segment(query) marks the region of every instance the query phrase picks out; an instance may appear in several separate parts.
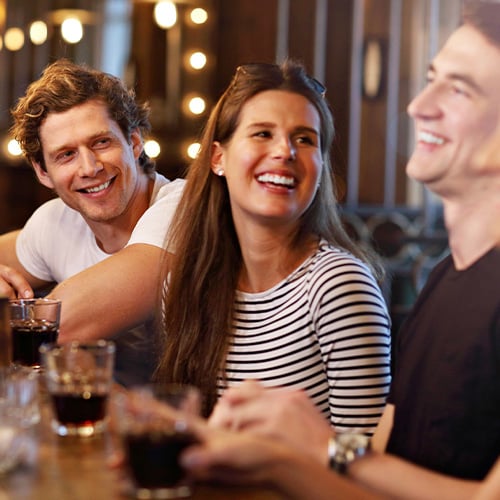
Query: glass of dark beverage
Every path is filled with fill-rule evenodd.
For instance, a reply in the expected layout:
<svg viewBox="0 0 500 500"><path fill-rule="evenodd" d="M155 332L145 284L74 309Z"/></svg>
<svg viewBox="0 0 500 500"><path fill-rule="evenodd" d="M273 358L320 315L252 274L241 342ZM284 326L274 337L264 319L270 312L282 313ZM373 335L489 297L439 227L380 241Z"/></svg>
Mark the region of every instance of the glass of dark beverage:
<svg viewBox="0 0 500 500"><path fill-rule="evenodd" d="M56 342L58 337L61 309L61 301L54 299L36 298L34 299L14 299L9 302L10 320L12 343L12 359L14 363L31 367L37 370L41 369L39 349L42 344Z"/></svg>
<svg viewBox="0 0 500 500"><path fill-rule="evenodd" d="M108 401L113 379L112 378L114 362L115 346L112 341L98 340L94 342L83 343L73 342L64 345L50 344L45 344L40 347L43 371L46 387L51 400L53 409L52 428L59 436L90 436L100 433L106 428L108 412Z"/></svg>
<svg viewBox="0 0 500 500"><path fill-rule="evenodd" d="M179 461L180 454L187 447L196 442L195 436L190 432L187 423L190 416L200 415L200 394L196 388L188 385L168 384L164 385L154 384L133 388L126 394L119 394L115 400L117 428L121 436L126 467L132 484L132 494L137 498L146 498L165 499L189 497L192 492L191 485Z"/></svg>

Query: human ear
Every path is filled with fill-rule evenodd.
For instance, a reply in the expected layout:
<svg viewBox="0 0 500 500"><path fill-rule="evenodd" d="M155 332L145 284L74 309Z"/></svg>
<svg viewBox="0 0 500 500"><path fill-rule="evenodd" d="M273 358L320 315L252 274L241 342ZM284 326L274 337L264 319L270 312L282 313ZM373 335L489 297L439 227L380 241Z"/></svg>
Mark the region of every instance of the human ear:
<svg viewBox="0 0 500 500"><path fill-rule="evenodd" d="M224 150L221 144L217 140L212 144L211 157L211 169L216 175L220 176L224 174Z"/></svg>
<svg viewBox="0 0 500 500"><path fill-rule="evenodd" d="M31 163L37 177L40 183L44 186L50 189L54 189L54 185L47 171L43 169L41 165L37 162L33 161Z"/></svg>
<svg viewBox="0 0 500 500"><path fill-rule="evenodd" d="M131 134L131 138L130 141L132 146L133 152L135 159L139 158L143 150L143 143L142 136L139 130L140 129L134 129Z"/></svg>

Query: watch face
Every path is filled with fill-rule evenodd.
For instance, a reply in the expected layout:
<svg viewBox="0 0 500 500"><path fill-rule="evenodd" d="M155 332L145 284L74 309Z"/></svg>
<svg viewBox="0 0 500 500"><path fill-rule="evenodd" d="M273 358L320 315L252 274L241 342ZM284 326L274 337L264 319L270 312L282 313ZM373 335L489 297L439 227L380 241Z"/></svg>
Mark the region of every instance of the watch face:
<svg viewBox="0 0 500 500"><path fill-rule="evenodd" d="M363 456L370 448L370 438L362 434L352 434L346 433L344 434L338 434L331 439L331 444L329 447L329 459L330 467L343 475L345 473L348 465L357 458Z"/></svg>
<svg viewBox="0 0 500 500"><path fill-rule="evenodd" d="M365 449L369 446L370 438L362 434L351 434L345 433L347 434L339 434L337 437L339 444L346 449L356 450L360 449Z"/></svg>

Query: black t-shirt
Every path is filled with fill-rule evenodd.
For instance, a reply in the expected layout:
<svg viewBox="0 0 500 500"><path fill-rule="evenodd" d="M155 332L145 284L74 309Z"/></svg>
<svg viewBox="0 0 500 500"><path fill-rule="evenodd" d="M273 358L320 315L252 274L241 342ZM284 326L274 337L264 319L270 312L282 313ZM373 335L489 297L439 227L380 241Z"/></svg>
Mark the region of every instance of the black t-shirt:
<svg viewBox="0 0 500 500"><path fill-rule="evenodd" d="M441 262L431 274L410 315L402 327L397 340L396 367L388 402L395 405L394 425L388 442L387 451L425 467L450 475L463 478L482 479L500 454L500 249L493 249L464 271L456 272L450 256Z"/></svg>

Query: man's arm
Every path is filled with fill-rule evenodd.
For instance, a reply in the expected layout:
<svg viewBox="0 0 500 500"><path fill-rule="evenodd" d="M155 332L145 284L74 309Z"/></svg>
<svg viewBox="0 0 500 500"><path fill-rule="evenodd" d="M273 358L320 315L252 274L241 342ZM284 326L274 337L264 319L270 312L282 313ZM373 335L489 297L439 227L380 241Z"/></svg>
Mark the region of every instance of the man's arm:
<svg viewBox="0 0 500 500"><path fill-rule="evenodd" d="M0 295L5 295L10 298L22 297L23 298L29 298L33 297L33 290L47 286L47 282L39 279L29 273L18 260L16 250L16 242L20 230L10 232L0 235Z"/></svg>
<svg viewBox="0 0 500 500"><path fill-rule="evenodd" d="M474 496L479 486L478 482L466 480L444 475L418 466L390 454L374 452L353 462L348 469L348 477L354 480L359 484L390 498L402 498L406 499L433 500L437 498L441 500L468 500Z"/></svg>
<svg viewBox="0 0 500 500"><path fill-rule="evenodd" d="M371 441L372 449L377 452L381 453L385 452L393 424L394 412L394 406L388 403L385 407L381 418L378 424L374 434Z"/></svg>
<svg viewBox="0 0 500 500"><path fill-rule="evenodd" d="M382 498L347 479L330 471L313 460L305 453L290 447L279 440L269 437L265 437L245 431L240 432L206 427L203 422L190 422L200 442L184 451L181 458L183 464L188 470L190 475L203 480L210 479L235 484L271 484L287 498L291 500L301 500L305 498L312 500L329 500L333 498L350 498L358 500L373 500Z"/></svg>
<svg viewBox="0 0 500 500"><path fill-rule="evenodd" d="M333 432L312 402L303 392L265 388L254 381L242 384L225 392L219 401L210 420L211 427L222 428L242 429L250 434L275 439L312 460L319 468L316 475L318 484L326 490L335 482L334 473L326 468L328 439ZM478 486L477 482L463 480L443 475L415 465L397 457L384 453L393 424L394 406L388 403L373 438L373 452L351 464L348 469L348 478L372 492L396 498L443 499L468 499L472 497Z"/></svg>
<svg viewBox="0 0 500 500"><path fill-rule="evenodd" d="M348 477L363 486L382 495L397 498L431 500L438 498L442 500L457 500L471 498L478 486L477 482L464 480L440 474L416 465L395 456L385 453L393 424L395 408L393 404L387 404L372 439L372 448L373 452L360 459L353 462L348 469Z"/></svg>
<svg viewBox="0 0 500 500"><path fill-rule="evenodd" d="M358 483L382 494L397 498L433 499L438 498L442 500L467 499L471 498L478 486L476 482L463 480L443 475L413 464L390 454L385 453L393 423L395 407L391 404L387 404L372 440L373 453L353 462L348 470L348 475Z"/></svg>
<svg viewBox="0 0 500 500"><path fill-rule="evenodd" d="M110 337L114 334L131 328L151 318L156 306L160 281L160 265L164 252L160 247L144 244L135 244L121 250L115 254L104 260L62 282L53 289L48 297L62 299L61 322L59 340L62 344L71 340L87 340Z"/></svg>

